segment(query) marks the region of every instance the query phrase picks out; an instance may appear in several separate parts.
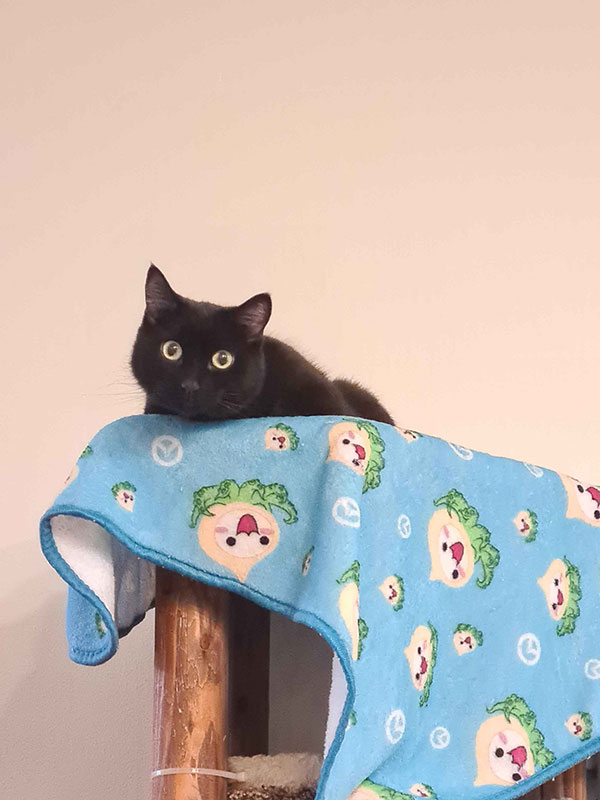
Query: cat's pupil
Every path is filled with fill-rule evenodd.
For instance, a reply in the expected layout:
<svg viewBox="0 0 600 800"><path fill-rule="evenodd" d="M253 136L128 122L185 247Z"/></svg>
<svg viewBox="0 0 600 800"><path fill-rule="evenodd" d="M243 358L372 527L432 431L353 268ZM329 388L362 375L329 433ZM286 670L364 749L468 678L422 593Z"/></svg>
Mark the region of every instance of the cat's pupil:
<svg viewBox="0 0 600 800"><path fill-rule="evenodd" d="M162 345L162 352L165 357L170 360L177 360L181 357L182 353L182 347L178 342L173 340L166 341Z"/></svg>
<svg viewBox="0 0 600 800"><path fill-rule="evenodd" d="M214 353L211 360L214 367L218 369L227 369L233 364L234 358L230 352L226 350L219 350Z"/></svg>

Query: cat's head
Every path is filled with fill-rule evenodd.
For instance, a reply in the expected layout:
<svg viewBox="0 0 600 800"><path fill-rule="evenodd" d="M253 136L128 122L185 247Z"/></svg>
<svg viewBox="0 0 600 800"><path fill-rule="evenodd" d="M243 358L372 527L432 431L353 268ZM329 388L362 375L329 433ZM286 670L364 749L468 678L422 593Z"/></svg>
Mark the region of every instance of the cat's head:
<svg viewBox="0 0 600 800"><path fill-rule="evenodd" d="M146 309L134 344L131 360L132 373L147 395L147 410L162 413L169 413L195 420L209 420L233 418L243 415L244 410L260 392L264 382L265 368L263 349L263 331L271 315L271 300L268 294L258 294L239 306L226 307L206 302L196 302L175 293L159 269L151 264L146 279Z"/></svg>

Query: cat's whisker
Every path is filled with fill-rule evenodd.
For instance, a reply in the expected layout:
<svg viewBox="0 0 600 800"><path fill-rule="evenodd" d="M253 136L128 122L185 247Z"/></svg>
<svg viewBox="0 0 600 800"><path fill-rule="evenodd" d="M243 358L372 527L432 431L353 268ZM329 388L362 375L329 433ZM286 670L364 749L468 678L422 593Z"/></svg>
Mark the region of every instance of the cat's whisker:
<svg viewBox="0 0 600 800"><path fill-rule="evenodd" d="M99 394L144 394L143 390L139 387L136 387L131 385L127 386L123 385L120 389L118 386L113 387L107 386L99 387L99 390L92 393Z"/></svg>
<svg viewBox="0 0 600 800"><path fill-rule="evenodd" d="M109 400L130 401L138 400L142 402L145 398L144 392L135 392L91 392L81 394L82 398L101 398Z"/></svg>
<svg viewBox="0 0 600 800"><path fill-rule="evenodd" d="M230 411L234 411L235 412L241 410L243 406L240 404L235 405L227 403L222 402L220 405L221 408L224 408Z"/></svg>

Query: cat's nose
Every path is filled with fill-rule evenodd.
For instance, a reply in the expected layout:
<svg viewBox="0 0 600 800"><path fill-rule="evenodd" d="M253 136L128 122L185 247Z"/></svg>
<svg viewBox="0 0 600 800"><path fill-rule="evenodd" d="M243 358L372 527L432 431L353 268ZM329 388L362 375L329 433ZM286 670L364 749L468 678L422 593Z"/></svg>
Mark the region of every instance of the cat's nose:
<svg viewBox="0 0 600 800"><path fill-rule="evenodd" d="M186 394L191 394L197 392L200 388L199 384L196 380L192 379L187 379L181 382L181 386Z"/></svg>

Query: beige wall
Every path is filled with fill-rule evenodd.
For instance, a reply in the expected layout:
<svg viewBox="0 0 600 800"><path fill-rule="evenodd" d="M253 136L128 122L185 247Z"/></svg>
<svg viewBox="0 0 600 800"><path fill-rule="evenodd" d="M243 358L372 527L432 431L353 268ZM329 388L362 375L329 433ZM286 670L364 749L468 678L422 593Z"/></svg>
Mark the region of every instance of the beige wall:
<svg viewBox="0 0 600 800"><path fill-rule="evenodd" d="M194 2L27 0L2 5L2 204L2 465L3 521L0 539L0 797L34 800L140 800L148 782L152 624L142 625L126 638L115 660L98 669L80 668L67 661L63 628L64 587L38 554L37 522L86 440L105 422L142 408L125 366L141 310L144 269L152 258L184 293L225 303L239 302L255 291L271 290L276 305L271 331L291 341L333 371L361 378L378 392L402 424L477 448L553 467L593 480L600 479L599 350L600 5L552 0L376 2L338 0ZM296 746L295 733L312 729L298 702L297 720L274 711L274 746ZM290 657L274 662L276 687L295 682Z"/></svg>

